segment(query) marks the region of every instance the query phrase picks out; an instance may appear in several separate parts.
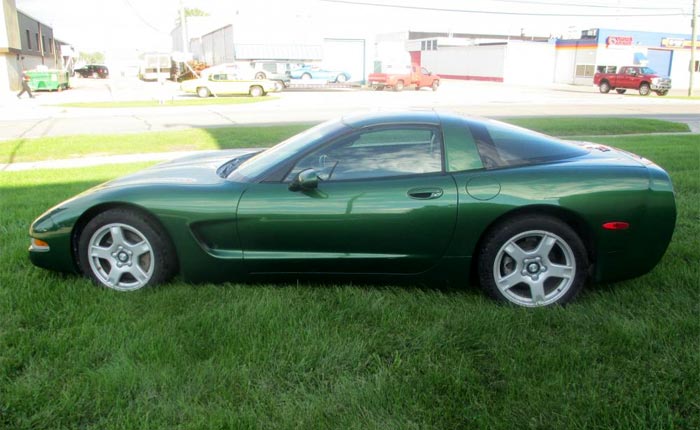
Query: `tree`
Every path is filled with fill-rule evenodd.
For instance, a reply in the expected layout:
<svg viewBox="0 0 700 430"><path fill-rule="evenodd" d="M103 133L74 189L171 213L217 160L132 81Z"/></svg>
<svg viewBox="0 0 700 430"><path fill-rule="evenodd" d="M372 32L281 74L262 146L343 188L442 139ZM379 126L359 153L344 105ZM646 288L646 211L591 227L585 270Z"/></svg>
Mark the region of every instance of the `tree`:
<svg viewBox="0 0 700 430"><path fill-rule="evenodd" d="M88 64L103 64L105 60L105 55L101 52L80 52L80 60Z"/></svg>
<svg viewBox="0 0 700 430"><path fill-rule="evenodd" d="M209 13L198 8L190 8L184 7L185 13L185 17L198 16L210 16L210 14ZM178 10L178 14L175 21L175 25L178 26L180 25L180 14Z"/></svg>

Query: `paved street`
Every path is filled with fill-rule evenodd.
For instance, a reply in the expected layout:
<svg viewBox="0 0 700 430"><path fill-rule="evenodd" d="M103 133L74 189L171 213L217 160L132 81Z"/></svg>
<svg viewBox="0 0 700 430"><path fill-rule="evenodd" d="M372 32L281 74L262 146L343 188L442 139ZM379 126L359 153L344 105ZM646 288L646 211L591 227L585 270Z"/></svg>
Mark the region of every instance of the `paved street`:
<svg viewBox="0 0 700 430"><path fill-rule="evenodd" d="M77 79L72 81L74 88L60 93L39 92L35 99L18 99L11 93L0 94L0 140L92 133L134 133L162 130L173 130L194 127L216 127L240 124L254 124L300 122L316 122L353 112L380 109L433 108L489 117L512 116L569 115L615 115L663 118L689 123L694 131L700 132L700 102L653 95L644 98L635 94L600 94L595 87L559 85L543 87L514 86L497 83L445 80L437 93L425 88L420 91L408 89L403 92L356 90L312 91L287 91L274 95L271 100L252 104L141 108L75 108L63 107L58 104L83 101L142 100L172 99L186 97L179 92L176 84L167 81L165 85L141 82L133 78L115 78L107 80Z"/></svg>

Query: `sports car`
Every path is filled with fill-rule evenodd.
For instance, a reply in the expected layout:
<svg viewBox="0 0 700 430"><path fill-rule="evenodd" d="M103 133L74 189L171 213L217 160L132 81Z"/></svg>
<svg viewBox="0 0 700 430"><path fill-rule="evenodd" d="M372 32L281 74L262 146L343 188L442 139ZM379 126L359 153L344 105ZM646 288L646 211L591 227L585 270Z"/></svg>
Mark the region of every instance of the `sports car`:
<svg viewBox="0 0 700 430"><path fill-rule="evenodd" d="M356 114L319 124L271 148L259 151L230 150L205 153L164 163L97 186L48 210L31 225L29 255L33 264L47 269L85 274L98 285L118 290L133 290L167 281L178 273L186 282L246 281L260 275L309 276L356 276L396 279L416 276L459 283L478 282L488 295L500 301L526 307L566 304L589 282L608 282L640 276L652 270L663 256L674 231L676 213L673 187L668 174L653 162L633 154L598 144L565 141L494 121L431 111Z"/></svg>
<svg viewBox="0 0 700 430"><path fill-rule="evenodd" d="M305 65L300 68L288 71L290 78L295 79L309 80L314 79L321 79L335 83L344 83L350 79L350 75L348 72L335 70L327 70L315 65Z"/></svg>

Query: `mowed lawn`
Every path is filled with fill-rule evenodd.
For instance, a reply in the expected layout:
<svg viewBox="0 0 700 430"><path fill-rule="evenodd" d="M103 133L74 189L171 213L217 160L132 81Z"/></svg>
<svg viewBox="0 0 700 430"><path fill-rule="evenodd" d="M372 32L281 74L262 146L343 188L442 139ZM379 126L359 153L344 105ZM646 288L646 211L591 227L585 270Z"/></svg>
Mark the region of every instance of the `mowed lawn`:
<svg viewBox="0 0 700 430"><path fill-rule="evenodd" d="M477 287L434 285L327 285L290 283L282 285L189 285L178 281L155 288L126 294L98 288L78 276L64 276L34 268L27 259L29 223L47 208L99 182L142 168L145 164L0 173L0 429L217 429L222 428L301 429L693 429L700 426L700 135L650 136L590 138L649 157L670 172L677 192L678 218L675 236L664 259L652 273L635 280L586 288L576 302L565 308L525 310L496 304L483 296Z"/></svg>

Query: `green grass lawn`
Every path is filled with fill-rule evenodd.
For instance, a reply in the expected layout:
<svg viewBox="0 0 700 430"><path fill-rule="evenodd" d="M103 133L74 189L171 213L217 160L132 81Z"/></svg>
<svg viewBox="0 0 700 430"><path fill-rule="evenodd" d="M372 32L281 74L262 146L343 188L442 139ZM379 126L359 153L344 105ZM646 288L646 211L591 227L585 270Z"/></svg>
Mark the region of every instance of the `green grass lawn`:
<svg viewBox="0 0 700 430"><path fill-rule="evenodd" d="M80 157L88 155L111 155L135 153L239 148L271 146L309 127L312 124L296 124L292 125L260 126L247 126L195 129L180 131L156 132L128 135L87 135L54 137L0 141L0 163L33 161ZM510 123L557 136L628 134L632 133L689 132L688 125L651 119L614 118L562 118L515 118L505 119Z"/></svg>
<svg viewBox="0 0 700 430"><path fill-rule="evenodd" d="M171 429L253 428L424 429L700 429L700 229L700 140L697 135L593 138L653 159L671 173L677 191L678 219L675 236L664 259L652 273L631 281L589 287L567 308L525 310L494 304L473 287L433 285L402 286L191 284L177 282L128 294L99 289L83 278L55 274L33 267L27 259L28 224L46 208L95 184L146 166L138 165L25 172L0 172L0 429ZM263 145L251 135L251 146Z"/></svg>
<svg viewBox="0 0 700 430"><path fill-rule="evenodd" d="M162 104L157 100L110 101L108 102L82 102L57 104L57 106L83 108L129 108L152 107L171 107L186 106L234 104L245 104L262 102L277 99L273 96L261 97L251 97L247 95L241 96L228 96L201 98L193 97L184 97L166 100Z"/></svg>

